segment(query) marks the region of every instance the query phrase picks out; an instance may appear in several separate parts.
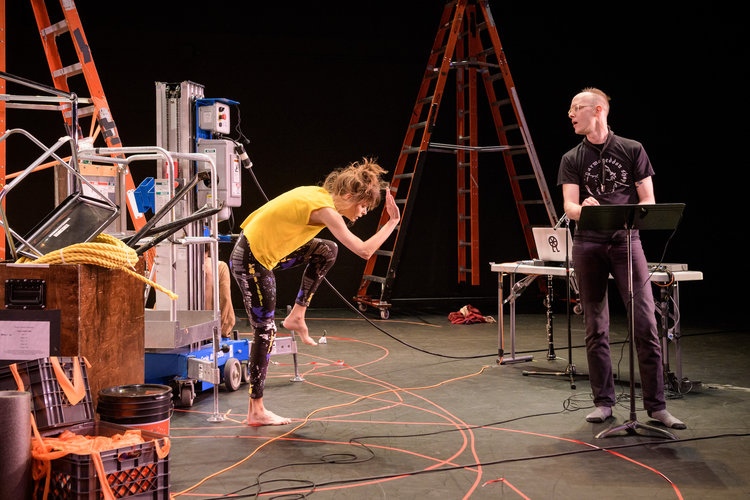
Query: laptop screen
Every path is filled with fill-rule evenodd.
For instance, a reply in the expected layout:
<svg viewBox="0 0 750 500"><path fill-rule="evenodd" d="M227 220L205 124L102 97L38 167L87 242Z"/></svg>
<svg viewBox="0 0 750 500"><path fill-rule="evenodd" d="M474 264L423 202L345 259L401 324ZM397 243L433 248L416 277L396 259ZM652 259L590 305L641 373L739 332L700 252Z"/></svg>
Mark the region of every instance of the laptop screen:
<svg viewBox="0 0 750 500"><path fill-rule="evenodd" d="M571 258L573 245L569 230L566 228L538 227L533 227L532 231L540 260L547 262L566 262L566 256ZM566 235L567 237L567 249L566 246Z"/></svg>

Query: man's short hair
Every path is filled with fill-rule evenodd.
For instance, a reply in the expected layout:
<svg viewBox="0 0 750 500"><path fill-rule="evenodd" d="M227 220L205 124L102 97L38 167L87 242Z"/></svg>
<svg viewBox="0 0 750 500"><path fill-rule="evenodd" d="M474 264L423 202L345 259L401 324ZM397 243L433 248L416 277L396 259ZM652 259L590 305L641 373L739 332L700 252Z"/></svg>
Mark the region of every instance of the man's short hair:
<svg viewBox="0 0 750 500"><path fill-rule="evenodd" d="M580 92L594 94L597 104L602 106L604 110L608 113L609 111L609 102L611 99L606 93L599 89L594 87L586 87Z"/></svg>

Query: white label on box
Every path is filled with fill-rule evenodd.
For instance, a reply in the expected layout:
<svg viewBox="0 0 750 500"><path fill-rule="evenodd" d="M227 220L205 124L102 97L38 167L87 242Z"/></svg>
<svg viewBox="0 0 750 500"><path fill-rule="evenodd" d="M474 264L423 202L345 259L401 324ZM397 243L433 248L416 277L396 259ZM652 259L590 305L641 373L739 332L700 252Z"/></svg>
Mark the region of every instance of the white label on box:
<svg viewBox="0 0 750 500"><path fill-rule="evenodd" d="M47 321L0 321L0 359L27 360L49 357L50 335L50 323Z"/></svg>

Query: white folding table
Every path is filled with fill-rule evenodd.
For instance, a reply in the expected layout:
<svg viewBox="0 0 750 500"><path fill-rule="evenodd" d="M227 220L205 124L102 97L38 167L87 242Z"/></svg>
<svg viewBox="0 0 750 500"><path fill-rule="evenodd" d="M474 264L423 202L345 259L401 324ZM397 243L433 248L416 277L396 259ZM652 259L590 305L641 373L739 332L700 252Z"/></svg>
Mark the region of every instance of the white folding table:
<svg viewBox="0 0 750 500"><path fill-rule="evenodd" d="M491 270L498 273L498 364L505 364L530 361L534 356L516 356L515 349L516 322L515 313L515 296L509 302L510 336L511 344L510 357L506 357L504 350L504 306L503 279L505 275L509 276L510 293L512 294L514 285L518 282L516 275L567 277L567 269L563 266L548 266L531 264L523 261L518 262L490 263ZM675 345L676 369L676 383L680 384L683 379L682 374L682 364L680 346L680 317L675 318L675 324L670 328L668 324L669 301L673 301L676 310L679 310L679 283L686 281L698 281L703 279L703 273L699 271L685 270L676 270L669 273L663 270L651 273L650 280L661 285L661 295L657 302L657 307L662 317L660 328L664 362L668 370L668 341L673 341ZM574 276L575 272L571 267L569 275Z"/></svg>

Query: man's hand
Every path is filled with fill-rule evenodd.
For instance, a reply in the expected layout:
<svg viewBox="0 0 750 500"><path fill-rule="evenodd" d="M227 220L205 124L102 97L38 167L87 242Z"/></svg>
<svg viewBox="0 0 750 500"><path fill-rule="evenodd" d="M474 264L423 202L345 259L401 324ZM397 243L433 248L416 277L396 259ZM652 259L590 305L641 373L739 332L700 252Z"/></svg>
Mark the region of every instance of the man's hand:
<svg viewBox="0 0 750 500"><path fill-rule="evenodd" d="M598 206L600 205L598 201L593 197L589 197L585 199L581 205L582 206Z"/></svg>

